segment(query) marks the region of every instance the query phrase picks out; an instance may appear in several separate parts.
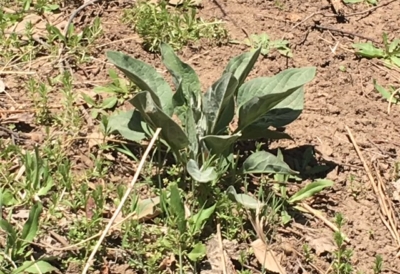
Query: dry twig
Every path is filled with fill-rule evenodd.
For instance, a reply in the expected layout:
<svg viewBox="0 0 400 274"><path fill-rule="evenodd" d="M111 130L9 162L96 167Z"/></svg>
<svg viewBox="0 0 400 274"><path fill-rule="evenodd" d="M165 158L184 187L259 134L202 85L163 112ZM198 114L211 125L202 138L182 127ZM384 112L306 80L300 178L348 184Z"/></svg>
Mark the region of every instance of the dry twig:
<svg viewBox="0 0 400 274"><path fill-rule="evenodd" d="M148 155L162 129L158 128L155 132L140 162L132 180L127 189L125 194L122 198L120 203L102 234L100 238L96 244L89 257L81 274L86 274L92 264L92 262L96 253L111 227L113 223L116 219L134 187Z"/></svg>
<svg viewBox="0 0 400 274"><path fill-rule="evenodd" d="M376 165L374 165L374 168L378 184L375 180L371 170L365 160L349 128L346 125L346 129L349 135L351 141L359 157L362 162L376 196L379 204L380 210L379 215L384 225L386 226L397 245L398 248L400 248L400 236L398 230L398 226L392 204L391 199L387 196L387 192L381 176Z"/></svg>

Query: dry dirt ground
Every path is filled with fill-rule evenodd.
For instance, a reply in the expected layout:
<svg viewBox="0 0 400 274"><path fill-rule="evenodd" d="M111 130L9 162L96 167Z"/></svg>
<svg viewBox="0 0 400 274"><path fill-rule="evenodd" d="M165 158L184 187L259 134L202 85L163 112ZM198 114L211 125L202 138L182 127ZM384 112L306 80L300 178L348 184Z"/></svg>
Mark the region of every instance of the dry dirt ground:
<svg viewBox="0 0 400 274"><path fill-rule="evenodd" d="M400 1L364 13L356 14L372 7L365 4L344 7L344 14L350 14L343 23L334 16L329 1L297 0L264 1L260 0L204 0L200 15L205 18L217 18L224 21L232 39L243 40L249 34L266 32L274 39L286 38L290 43L294 56L287 59L274 52L266 58L260 58L250 76L270 76L290 67L317 66L317 74L314 81L305 88L305 108L300 118L285 129L295 140L271 144L273 148L280 147L288 152L288 162L293 157L301 156L307 146L315 146L317 159L328 163L333 167L326 176L337 184L325 197L315 200L311 206L322 211L332 221L336 212L341 212L347 221L344 228L354 252L353 267L365 273L371 273L376 254L384 256L385 273L400 273L400 258L395 256L399 251L397 244L380 217L380 207L365 168L350 139L346 126L350 129L361 152L375 177L375 164L388 191L387 197L393 201L396 219L400 221L400 204L396 204L396 189L391 187L395 162L399 161L400 143L400 107L395 105L388 111L388 104L374 89L373 78L383 85L400 83L400 71L386 69L379 60L359 59L355 55L350 44L367 41L362 36L378 42L382 41L382 32L388 33L390 39L400 36ZM99 64L106 60L105 54L106 50L119 50L147 62L164 71L159 57L144 51L137 36L132 29L118 22L124 8L133 5L133 2L103 1L87 7L74 21L78 26L89 24L93 15L100 15L105 38L97 44L96 63L73 70L77 81L85 82L107 80L107 65L98 69ZM287 228L278 235L280 243L276 249L284 254L282 262L288 273L325 273L329 268L328 260L317 258L312 268L303 269L300 263L303 242L308 242L317 252L324 253L324 244L328 250L332 233L323 222L311 216L307 223ZM181 58L192 65L197 72L205 88L215 81L229 60L249 48L242 45L229 44L219 47L204 45L186 48L179 53ZM316 25L346 31L319 30ZM79 5L70 3L66 15ZM91 85L82 84L79 88L90 89ZM381 0L380 5L388 1Z"/></svg>

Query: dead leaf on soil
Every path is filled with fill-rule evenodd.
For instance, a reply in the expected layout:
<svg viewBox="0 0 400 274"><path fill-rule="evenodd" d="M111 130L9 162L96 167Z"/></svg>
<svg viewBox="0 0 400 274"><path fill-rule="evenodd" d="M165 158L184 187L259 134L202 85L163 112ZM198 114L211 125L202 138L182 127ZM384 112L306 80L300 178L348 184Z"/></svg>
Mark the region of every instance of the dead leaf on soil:
<svg viewBox="0 0 400 274"><path fill-rule="evenodd" d="M326 253L331 253L335 251L336 249L336 247L332 239L334 237L323 236L321 237L308 240L309 244L310 247L314 250L315 250L316 255L320 256L322 254L328 252Z"/></svg>
<svg viewBox="0 0 400 274"><path fill-rule="evenodd" d="M222 273L223 269L223 264L225 261L225 266L228 274L236 274L237 272L233 263L232 262L232 253L236 250L234 250L236 246L232 246L231 242L223 240L223 246L222 251L219 244L219 238L217 234L213 234L215 235L207 241L206 246L206 255L211 269L206 269L201 271L202 274L215 273Z"/></svg>
<svg viewBox="0 0 400 274"><path fill-rule="evenodd" d="M261 265L267 270L276 273L282 274L286 274L286 272L284 268L280 265L280 258L278 258L272 250L268 250L267 246L261 239L257 239L251 243L255 256Z"/></svg>
<svg viewBox="0 0 400 274"><path fill-rule="evenodd" d="M21 123L21 122L29 125L33 127L36 127L35 122L35 114L33 113L28 113L24 112L22 113L18 113L9 115L8 117L2 120L2 123L7 124L16 124Z"/></svg>
<svg viewBox="0 0 400 274"><path fill-rule="evenodd" d="M163 270L170 269L171 267L176 261L174 254L171 253L169 256L169 257L164 258L161 263L160 263L158 267L160 269L158 270Z"/></svg>
<svg viewBox="0 0 400 274"><path fill-rule="evenodd" d="M88 133L87 139L88 137L88 143L89 149L90 149L95 146L101 145L103 143L104 139L104 135L100 132L93 132L89 134Z"/></svg>

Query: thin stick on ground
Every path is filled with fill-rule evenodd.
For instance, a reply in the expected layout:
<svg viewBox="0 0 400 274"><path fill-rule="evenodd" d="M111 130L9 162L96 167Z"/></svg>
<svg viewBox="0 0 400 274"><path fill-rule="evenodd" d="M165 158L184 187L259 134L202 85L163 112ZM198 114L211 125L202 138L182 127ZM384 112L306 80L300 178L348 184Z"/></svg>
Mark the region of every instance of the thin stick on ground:
<svg viewBox="0 0 400 274"><path fill-rule="evenodd" d="M143 167L147 157L157 138L162 129L158 128L155 132L140 162L132 180L130 184L118 207L111 218L94 248L88 259L82 272L82 274L86 274L92 264L94 257L102 242L106 236L112 225L118 216L130 194L136 182Z"/></svg>
<svg viewBox="0 0 400 274"><path fill-rule="evenodd" d="M223 274L227 274L226 260L225 255L223 244L221 230L220 224L218 222L217 227L217 233L219 246L221 254L222 262L222 264Z"/></svg>
<svg viewBox="0 0 400 274"><path fill-rule="evenodd" d="M334 231L336 232L340 232L338 228L331 222L327 219L318 211L312 208L312 207L305 203L301 203L300 206L305 210L316 217L322 221L330 228ZM348 237L342 233L341 233L346 243L350 243L350 241Z"/></svg>
<svg viewBox="0 0 400 274"><path fill-rule="evenodd" d="M382 179L376 166L374 166L375 172L377 178L378 184L375 180L371 170L367 164L349 128L346 125L346 129L349 135L351 141L359 157L363 164L379 204L380 210L379 215L382 221L389 231L397 245L400 249L400 238L397 225L396 218L395 214L393 210L393 206L391 205L391 201L386 195L385 187Z"/></svg>

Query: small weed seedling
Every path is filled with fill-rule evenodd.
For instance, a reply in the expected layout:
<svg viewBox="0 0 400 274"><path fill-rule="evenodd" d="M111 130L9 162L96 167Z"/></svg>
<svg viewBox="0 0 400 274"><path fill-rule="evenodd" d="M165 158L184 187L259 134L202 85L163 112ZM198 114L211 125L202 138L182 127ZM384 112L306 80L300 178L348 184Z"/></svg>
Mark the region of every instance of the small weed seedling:
<svg viewBox="0 0 400 274"><path fill-rule="evenodd" d="M82 94L83 99L88 105L91 109L91 114L92 118L97 118L99 114L106 114L106 110L112 109L121 104L129 98L134 91L133 91L135 87L130 84L126 82L126 80L119 77L118 76L115 70L111 69L109 71L109 75L112 81L109 85L96 87L94 90L97 94L106 94L110 96L105 98L102 102L98 103L91 97L83 93Z"/></svg>
<svg viewBox="0 0 400 274"><path fill-rule="evenodd" d="M313 258L311 248L306 242L302 247L304 255L305 260L307 263L311 263L313 262Z"/></svg>
<svg viewBox="0 0 400 274"><path fill-rule="evenodd" d="M0 272L5 273L21 274L24 273L49 273L57 270L47 262L41 259L36 261L32 260L32 250L29 248L30 244L37 235L39 228L39 218L43 208L40 203L36 203L31 208L28 219L23 226L21 231L17 230L9 221L0 217L0 227L6 234L6 241L4 249L0 254ZM4 196L4 192L0 191L0 204L3 200ZM12 272L8 271L13 268Z"/></svg>
<svg viewBox="0 0 400 274"><path fill-rule="evenodd" d="M66 37L56 26L50 25L46 25L47 33L47 40L49 44L55 45L55 42L62 42L65 46L68 55L73 57L78 64L86 62L90 60L89 53L96 39L100 37L102 33L102 30L100 18L97 17L93 22L92 26L84 27L83 31L77 34L75 32L74 26L75 25L71 24L67 32ZM52 51L57 52L58 50L58 46L53 46Z"/></svg>
<svg viewBox="0 0 400 274"><path fill-rule="evenodd" d="M170 249L174 254L178 254L179 258L179 265L183 266L184 259L188 259L193 262L199 261L206 254L206 246L198 240L198 238L206 221L210 218L214 211L216 205L206 208L202 207L198 213L193 215L190 211L188 212L185 208L185 203L176 184L171 183L169 187L169 196L166 191L163 191L161 197L161 207L164 214L166 215L169 228L169 232L163 240L164 245ZM186 273L182 267L180 267L180 273ZM186 251L190 249L190 253Z"/></svg>
<svg viewBox="0 0 400 274"><path fill-rule="evenodd" d="M400 102L400 94L399 90L392 86L387 86L389 87L385 88L377 83L377 82L374 78L373 83L375 88L382 96L385 99L391 104L399 104Z"/></svg>
<svg viewBox="0 0 400 274"><path fill-rule="evenodd" d="M383 36L384 49L378 48L374 46L371 42L365 43L357 43L352 46L356 49L356 54L357 54L363 57L370 58L381 58L385 60L385 64L389 67L393 65L400 67L400 39L395 39L389 43L388 38L386 33L384 33Z"/></svg>
<svg viewBox="0 0 400 274"><path fill-rule="evenodd" d="M332 265L334 273L341 274L349 274L353 273L353 268L351 263L351 259L353 254L352 250L346 248L345 239L342 233L342 227L345 221L342 215L338 213L335 218L335 222L338 229L334 234L334 241L336 245L337 249L334 253L334 260Z"/></svg>
<svg viewBox="0 0 400 274"><path fill-rule="evenodd" d="M283 56L292 58L294 56L293 55L289 47L289 42L286 40L271 40L267 33L264 33L260 34L251 34L249 38L246 38L243 43L250 47L254 50L261 48L261 53L263 56L267 56L271 50L276 50Z"/></svg>
<svg viewBox="0 0 400 274"><path fill-rule="evenodd" d="M382 256L378 255L375 258L375 262L373 270L374 272L374 274L378 274L382 273L383 267L383 260Z"/></svg>
<svg viewBox="0 0 400 274"><path fill-rule="evenodd" d="M144 48L151 52L158 52L160 44L164 42L169 44L176 50L189 43L193 43L203 38L219 43L223 43L227 38L227 32L220 21L207 22L202 19L197 18L196 9L189 6L187 1L180 7L169 7L167 1L163 0L156 4L149 3L146 1L140 1L132 10L126 10L123 21L134 26L136 31L144 39Z"/></svg>

